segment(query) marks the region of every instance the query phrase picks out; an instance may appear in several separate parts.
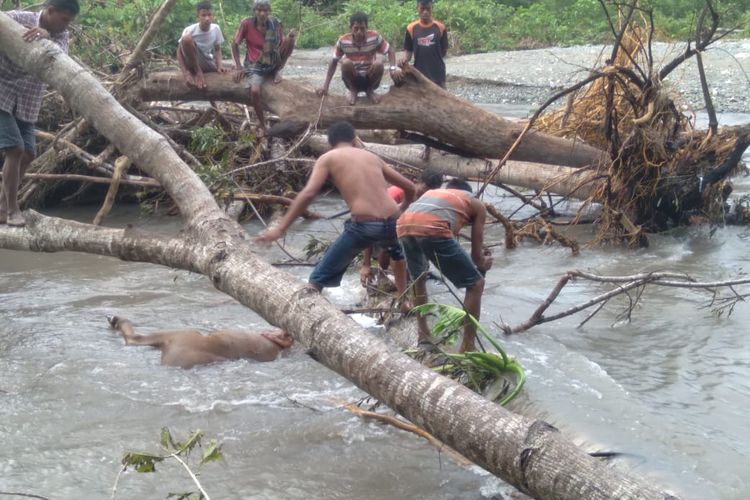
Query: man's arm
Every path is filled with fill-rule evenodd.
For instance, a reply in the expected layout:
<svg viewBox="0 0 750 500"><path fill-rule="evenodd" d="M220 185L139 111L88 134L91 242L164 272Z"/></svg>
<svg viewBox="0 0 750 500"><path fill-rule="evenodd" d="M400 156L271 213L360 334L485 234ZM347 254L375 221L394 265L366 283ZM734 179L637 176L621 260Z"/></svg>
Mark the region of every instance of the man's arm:
<svg viewBox="0 0 750 500"><path fill-rule="evenodd" d="M392 45L389 44L387 53L389 64L389 72L390 76L394 83L398 84L403 81L404 77L402 71L400 67L396 65L396 60L395 51Z"/></svg>
<svg viewBox="0 0 750 500"><path fill-rule="evenodd" d="M446 27L443 32L441 39L441 54L443 58L447 55L448 50L449 46L448 31L447 27Z"/></svg>
<svg viewBox="0 0 750 500"><path fill-rule="evenodd" d="M223 64L223 57L221 47L221 45L216 45L214 48L214 57L216 66L219 73L224 73L227 71Z"/></svg>
<svg viewBox="0 0 750 500"><path fill-rule="evenodd" d="M404 198L400 206L403 213L414 199L416 191L415 185L409 180L387 164L385 164L383 168L383 173L386 181L393 185L397 186L404 190Z"/></svg>
<svg viewBox="0 0 750 500"><path fill-rule="evenodd" d="M255 242L265 242L269 243L281 238L286 231L291 225L307 208L313 200L323 185L328 176L328 168L326 164L325 156L318 159L313 167L312 172L305 187L300 191L281 220L275 225L255 238Z"/></svg>
<svg viewBox="0 0 750 500"><path fill-rule="evenodd" d="M405 33L404 44L404 55L397 65L402 66L406 64L411 60L413 54L413 41L410 33L408 27L407 28Z"/></svg>
<svg viewBox="0 0 750 500"><path fill-rule="evenodd" d="M335 74L339 59L333 57L329 64L324 84L321 88L316 91L319 96L328 95L329 86L334 74Z"/></svg>
<svg viewBox="0 0 750 500"><path fill-rule="evenodd" d="M243 68L240 59L239 46L245 36L244 29L245 24L243 20L240 25L232 41L231 46L231 50L236 72L235 71L234 81L240 81L243 75Z"/></svg>
<svg viewBox="0 0 750 500"><path fill-rule="evenodd" d="M471 258L481 273L485 273L492 265L492 257L489 255L485 255L483 241L486 213L486 209L483 203L479 199L473 198L470 205L472 226L471 235Z"/></svg>

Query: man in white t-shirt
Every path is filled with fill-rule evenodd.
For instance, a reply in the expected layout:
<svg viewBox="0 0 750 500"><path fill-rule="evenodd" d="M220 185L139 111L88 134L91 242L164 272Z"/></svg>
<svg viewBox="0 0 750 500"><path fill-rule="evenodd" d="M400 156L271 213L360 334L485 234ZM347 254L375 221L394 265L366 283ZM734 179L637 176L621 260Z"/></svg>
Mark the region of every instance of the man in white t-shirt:
<svg viewBox="0 0 750 500"><path fill-rule="evenodd" d="M211 4L205 0L196 5L198 23L188 26L183 32L178 44L177 57L183 77L188 85L203 89L207 87L204 74L208 72L227 72L222 63L221 45L224 41L220 26L212 23L213 17Z"/></svg>

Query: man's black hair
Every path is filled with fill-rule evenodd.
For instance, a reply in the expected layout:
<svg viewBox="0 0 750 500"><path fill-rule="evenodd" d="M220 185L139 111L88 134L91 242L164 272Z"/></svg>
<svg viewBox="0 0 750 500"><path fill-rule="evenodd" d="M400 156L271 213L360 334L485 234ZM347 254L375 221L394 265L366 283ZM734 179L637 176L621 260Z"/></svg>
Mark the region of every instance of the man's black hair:
<svg viewBox="0 0 750 500"><path fill-rule="evenodd" d="M342 142L352 143L355 138L355 130L349 122L345 121L340 121L331 125L327 130L328 140L329 144L333 147Z"/></svg>
<svg viewBox="0 0 750 500"><path fill-rule="evenodd" d="M436 189L441 187L443 181L443 177L441 173L435 170L431 169L425 169L420 175L420 182L424 183L428 189Z"/></svg>
<svg viewBox="0 0 750 500"><path fill-rule="evenodd" d="M210 2L208 1L202 1L196 4L196 11L198 12L202 10L205 10L212 11L212 6Z"/></svg>
<svg viewBox="0 0 750 500"><path fill-rule="evenodd" d="M433 4L433 0L417 0L417 5L431 6Z"/></svg>
<svg viewBox="0 0 750 500"><path fill-rule="evenodd" d="M54 7L55 9L67 11L75 15L79 15L80 8L78 0L48 0L45 2L45 6L50 7Z"/></svg>
<svg viewBox="0 0 750 500"><path fill-rule="evenodd" d="M359 11L361 12L356 12L351 15L350 20L350 27L351 27L356 23L363 23L366 27L368 24L368 17L366 13Z"/></svg>
<svg viewBox="0 0 750 500"><path fill-rule="evenodd" d="M473 190L469 183L463 178L452 178L446 185L446 189L457 189L467 191L470 193L473 193Z"/></svg>

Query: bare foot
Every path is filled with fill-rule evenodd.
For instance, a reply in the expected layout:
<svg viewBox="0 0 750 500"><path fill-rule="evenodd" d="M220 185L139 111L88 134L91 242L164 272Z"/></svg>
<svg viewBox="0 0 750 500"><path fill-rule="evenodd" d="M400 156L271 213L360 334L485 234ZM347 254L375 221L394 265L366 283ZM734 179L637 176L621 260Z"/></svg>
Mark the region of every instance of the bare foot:
<svg viewBox="0 0 750 500"><path fill-rule="evenodd" d="M195 79L192 74L187 74L183 76L188 87L197 87Z"/></svg>
<svg viewBox="0 0 750 500"><path fill-rule="evenodd" d="M357 92L355 91L350 91L348 99L348 104L350 105L354 105L356 101L357 97Z"/></svg>
<svg viewBox="0 0 750 500"><path fill-rule="evenodd" d="M283 79L281 75L281 74L278 73L274 76L273 83L276 84L280 83Z"/></svg>
<svg viewBox="0 0 750 500"><path fill-rule="evenodd" d="M380 97L372 91L370 91L366 93L367 96L373 104L379 104L380 102Z"/></svg>
<svg viewBox="0 0 750 500"><path fill-rule="evenodd" d="M8 226L17 227L21 227L25 226L25 220L21 212L8 213L6 222Z"/></svg>
<svg viewBox="0 0 750 500"><path fill-rule="evenodd" d="M197 88L202 89L206 89L207 85L204 74L200 73L195 76L195 83Z"/></svg>

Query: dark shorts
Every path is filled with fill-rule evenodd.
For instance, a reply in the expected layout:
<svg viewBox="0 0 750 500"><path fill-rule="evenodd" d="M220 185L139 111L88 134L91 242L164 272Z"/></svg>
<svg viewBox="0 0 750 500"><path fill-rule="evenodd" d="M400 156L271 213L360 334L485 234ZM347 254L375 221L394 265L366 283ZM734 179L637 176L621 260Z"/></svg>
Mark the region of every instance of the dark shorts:
<svg viewBox="0 0 750 500"><path fill-rule="evenodd" d="M4 111L0 110L0 150L15 148L22 148L35 154L35 128L33 123L19 120L13 115Z"/></svg>
<svg viewBox="0 0 750 500"><path fill-rule="evenodd" d="M212 58L210 58L204 53L196 46L196 54L197 62L203 73L217 72L218 70L216 63ZM182 43L180 43L179 48L182 53L183 58L187 58L187 57L183 48Z"/></svg>
<svg viewBox="0 0 750 500"><path fill-rule="evenodd" d="M475 284L482 276L469 256L455 239L406 236L400 239L406 258L410 276L415 280L428 270L428 260L432 262L441 274L447 278L458 288L466 288Z"/></svg>
<svg viewBox="0 0 750 500"><path fill-rule="evenodd" d="M393 261L399 261L404 259L404 255L398 240L396 232L396 219L389 219L380 221L366 222L358 222L346 221L343 232L329 248L310 276L309 282L320 287L335 287L340 285L343 276L347 268L352 261L360 252L369 247L378 244L386 248Z"/></svg>
<svg viewBox="0 0 750 500"><path fill-rule="evenodd" d="M344 83L348 90L352 91L363 92L367 91L370 85L370 80L367 74L360 73L356 73L353 82L354 89L350 85L345 79Z"/></svg>

